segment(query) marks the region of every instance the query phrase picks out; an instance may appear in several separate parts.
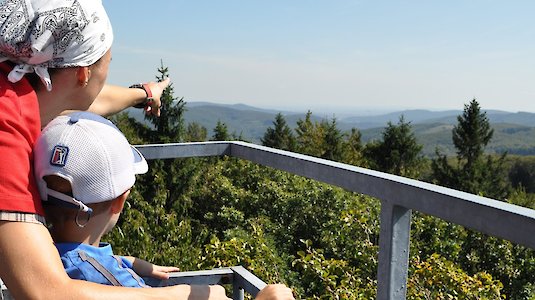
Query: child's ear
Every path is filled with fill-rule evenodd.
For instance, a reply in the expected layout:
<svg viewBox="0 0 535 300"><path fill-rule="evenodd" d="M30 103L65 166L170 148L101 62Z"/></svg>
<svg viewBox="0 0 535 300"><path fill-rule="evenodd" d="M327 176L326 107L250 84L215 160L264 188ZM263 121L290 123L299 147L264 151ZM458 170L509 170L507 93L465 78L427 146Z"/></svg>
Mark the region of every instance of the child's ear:
<svg viewBox="0 0 535 300"><path fill-rule="evenodd" d="M116 214L121 212L124 206L124 204L130 193L130 189L125 192L112 201L111 208L112 213Z"/></svg>

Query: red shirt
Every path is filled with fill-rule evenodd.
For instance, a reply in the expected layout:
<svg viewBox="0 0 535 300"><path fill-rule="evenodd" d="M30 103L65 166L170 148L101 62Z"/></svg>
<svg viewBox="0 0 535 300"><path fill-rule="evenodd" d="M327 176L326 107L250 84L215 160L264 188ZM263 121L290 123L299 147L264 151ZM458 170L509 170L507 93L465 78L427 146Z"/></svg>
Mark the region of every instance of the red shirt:
<svg viewBox="0 0 535 300"><path fill-rule="evenodd" d="M16 83L12 83L7 80L7 74L13 69L6 63L1 63L0 68L0 210L7 211L34 213L44 216L44 212L42 206L33 172L33 147L40 133L40 121L39 106L36 93L25 78Z"/></svg>

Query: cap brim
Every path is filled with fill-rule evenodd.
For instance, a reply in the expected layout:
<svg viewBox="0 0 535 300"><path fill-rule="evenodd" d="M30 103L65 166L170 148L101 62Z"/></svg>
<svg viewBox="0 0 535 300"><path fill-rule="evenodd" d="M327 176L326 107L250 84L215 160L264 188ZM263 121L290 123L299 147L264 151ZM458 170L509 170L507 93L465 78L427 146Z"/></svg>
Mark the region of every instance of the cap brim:
<svg viewBox="0 0 535 300"><path fill-rule="evenodd" d="M131 146L132 152L134 157L134 161L133 165L135 174L143 174L147 172L148 170L148 165L145 159L141 153L135 147Z"/></svg>

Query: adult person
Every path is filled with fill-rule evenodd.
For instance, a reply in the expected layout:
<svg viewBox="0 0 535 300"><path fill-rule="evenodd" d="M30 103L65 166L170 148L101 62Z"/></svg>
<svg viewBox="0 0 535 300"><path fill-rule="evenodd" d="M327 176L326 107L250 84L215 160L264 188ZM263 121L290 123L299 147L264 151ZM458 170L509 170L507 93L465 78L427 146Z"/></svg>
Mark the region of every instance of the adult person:
<svg viewBox="0 0 535 300"><path fill-rule="evenodd" d="M100 0L4 0L0 4L0 276L15 299L227 299L221 286L191 286L185 285L155 289L133 289L107 286L71 279L66 274L51 237L43 222L43 211L33 175L33 156L32 149L42 127L59 114L67 110L90 110L102 115L108 115L135 104L145 104L148 95L142 89L127 89L109 86L103 89L111 57L111 46L113 35L108 18ZM159 98L168 82L148 84L153 96L152 113L158 114Z"/></svg>

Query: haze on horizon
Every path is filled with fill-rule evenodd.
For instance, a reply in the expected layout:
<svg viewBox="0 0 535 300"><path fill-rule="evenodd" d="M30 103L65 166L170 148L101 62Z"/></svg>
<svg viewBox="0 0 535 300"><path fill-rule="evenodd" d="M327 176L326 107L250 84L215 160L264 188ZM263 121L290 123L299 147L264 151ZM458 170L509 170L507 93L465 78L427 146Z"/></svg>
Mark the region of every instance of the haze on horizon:
<svg viewBox="0 0 535 300"><path fill-rule="evenodd" d="M316 1L295 0L251 1L240 0L212 1L160 0L149 6L141 0L126 1L104 0L104 4L112 21L115 37L109 83L125 85L154 79L161 60L169 69L176 97L184 97L187 102L202 101L226 104L241 103L257 107L285 110L302 110L344 112L388 112L409 109L462 110L465 104L475 97L484 110L522 111L535 112L535 20L532 15L535 10L535 2L526 0L504 2L495 0L364 1L352 0Z"/></svg>

